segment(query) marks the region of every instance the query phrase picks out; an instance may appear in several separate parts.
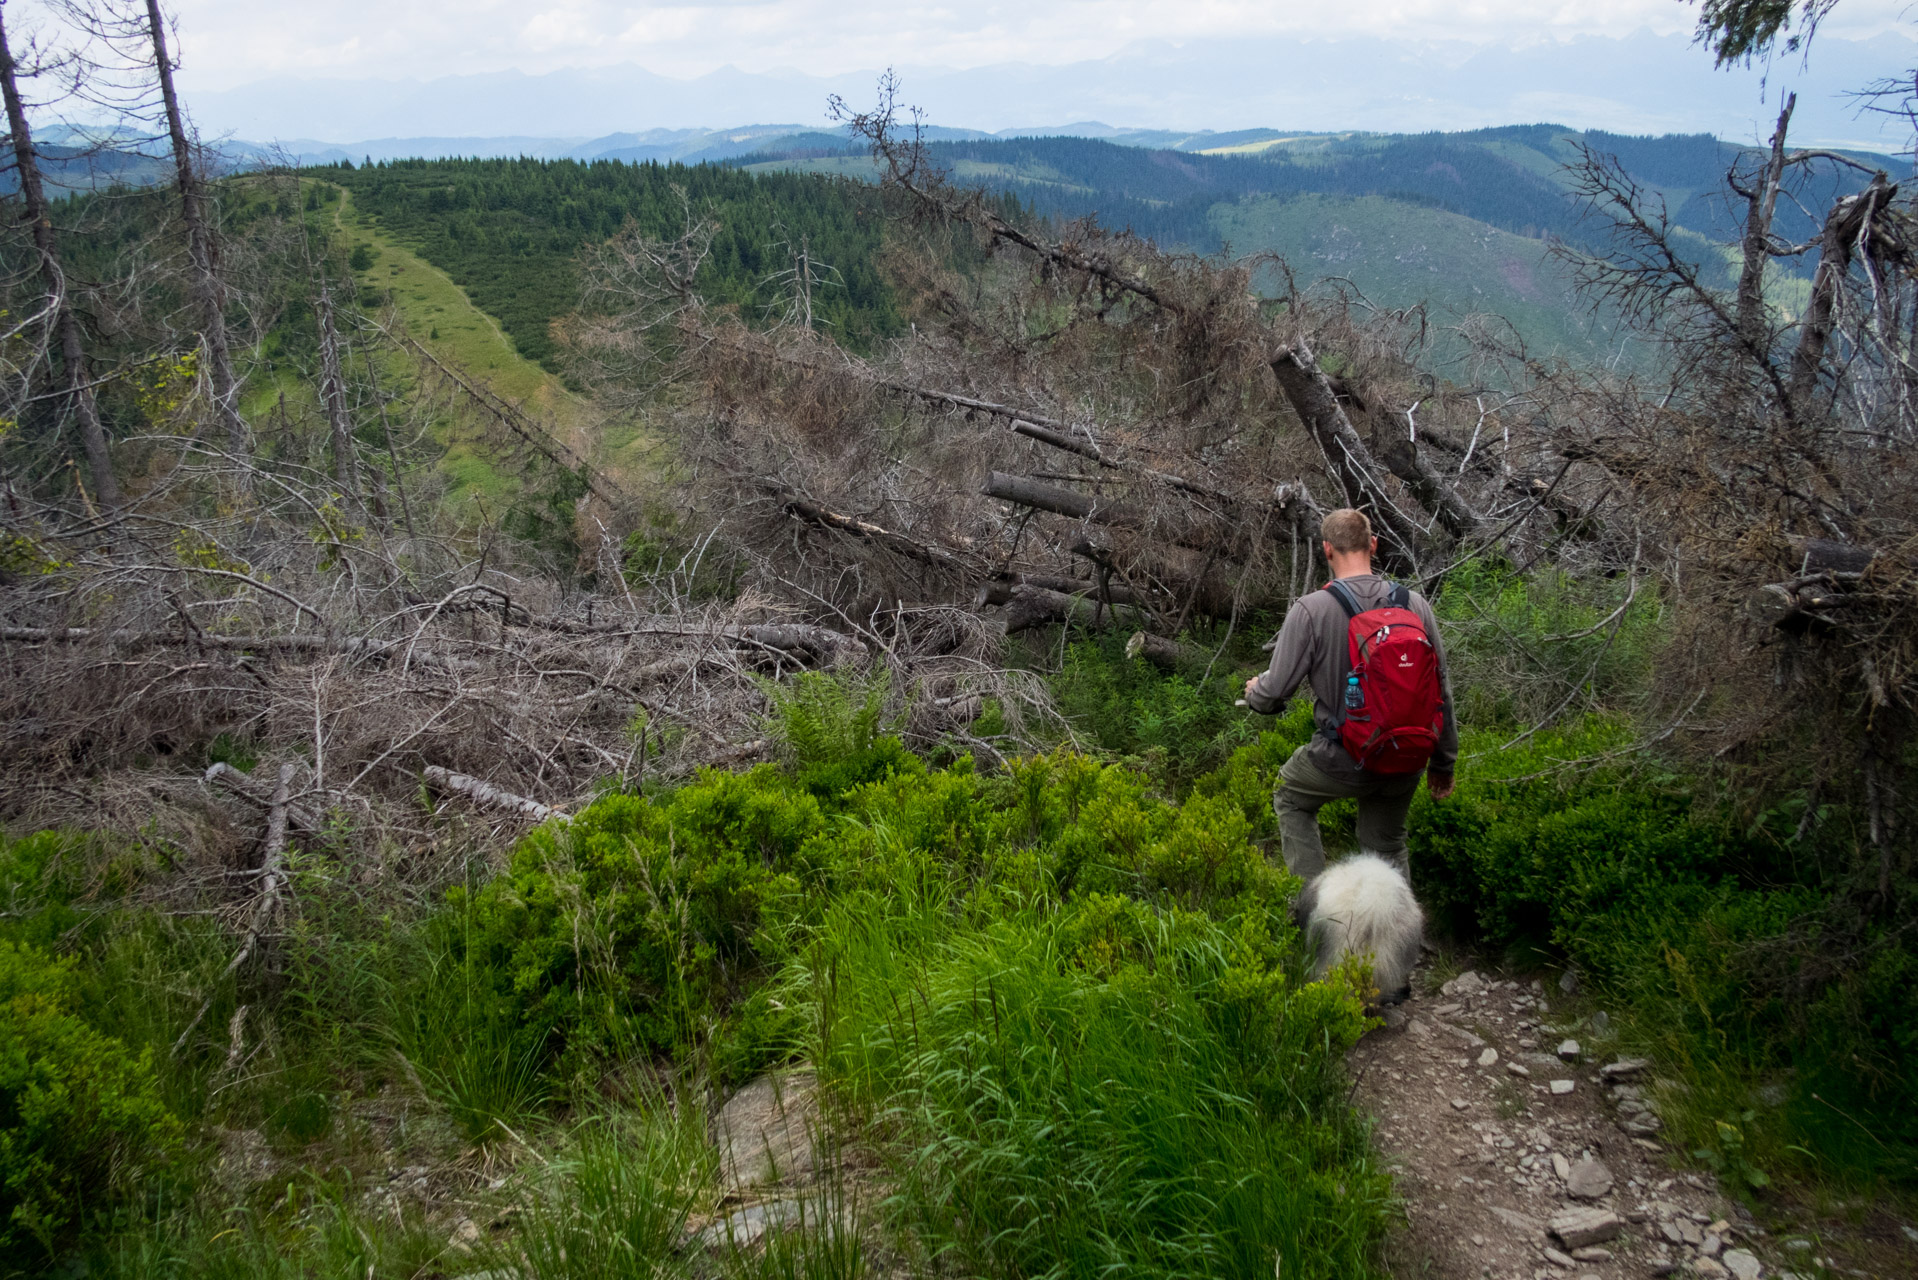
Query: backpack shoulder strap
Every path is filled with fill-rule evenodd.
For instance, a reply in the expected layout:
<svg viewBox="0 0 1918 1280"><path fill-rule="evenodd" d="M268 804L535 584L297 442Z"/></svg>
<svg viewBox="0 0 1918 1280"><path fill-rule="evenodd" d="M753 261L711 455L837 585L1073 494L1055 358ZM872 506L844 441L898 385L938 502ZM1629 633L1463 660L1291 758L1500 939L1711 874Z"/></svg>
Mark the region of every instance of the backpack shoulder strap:
<svg viewBox="0 0 1918 1280"><path fill-rule="evenodd" d="M1393 584L1388 594L1388 601L1391 606L1402 609L1410 609L1410 589L1402 584Z"/></svg>
<svg viewBox="0 0 1918 1280"><path fill-rule="evenodd" d="M1355 618L1364 610L1352 590L1337 578L1328 583L1326 589L1341 604L1349 619Z"/></svg>

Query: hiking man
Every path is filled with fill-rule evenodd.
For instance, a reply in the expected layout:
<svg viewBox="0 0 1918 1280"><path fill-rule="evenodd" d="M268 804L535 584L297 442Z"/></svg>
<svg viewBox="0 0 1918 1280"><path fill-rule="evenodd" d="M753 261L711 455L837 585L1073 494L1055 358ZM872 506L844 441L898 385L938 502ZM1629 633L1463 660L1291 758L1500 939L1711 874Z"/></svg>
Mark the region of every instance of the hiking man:
<svg viewBox="0 0 1918 1280"><path fill-rule="evenodd" d="M1247 682L1244 701L1255 711L1277 713L1302 683L1311 685L1317 731L1281 768L1282 786L1273 797L1288 869L1309 881L1326 867L1317 811L1329 800L1357 797L1357 839L1362 850L1375 853L1407 872L1407 816L1422 771L1434 798L1444 800L1453 791L1458 739L1442 644L1430 605L1419 593L1394 585L1372 571L1377 542L1366 514L1350 508L1332 511L1323 520L1320 538L1334 581L1296 601L1286 616L1267 671Z"/></svg>

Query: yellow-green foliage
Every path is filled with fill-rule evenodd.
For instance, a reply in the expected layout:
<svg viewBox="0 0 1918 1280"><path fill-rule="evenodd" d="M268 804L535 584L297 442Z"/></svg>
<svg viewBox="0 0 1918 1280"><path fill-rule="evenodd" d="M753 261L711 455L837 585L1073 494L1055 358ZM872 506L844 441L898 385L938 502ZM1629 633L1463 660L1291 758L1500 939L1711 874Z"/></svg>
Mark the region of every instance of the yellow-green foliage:
<svg viewBox="0 0 1918 1280"><path fill-rule="evenodd" d="M110 1210L134 1190L140 1173L169 1159L180 1142L180 1126L161 1101L149 1053L134 1054L121 1042L96 1031L75 1015L72 966L31 945L0 940L0 1259L47 1259L90 1218Z"/></svg>
<svg viewBox="0 0 1918 1280"><path fill-rule="evenodd" d="M198 385L198 350L152 364L144 365L126 376L140 412L148 423L163 427L173 422Z"/></svg>
<svg viewBox="0 0 1918 1280"><path fill-rule="evenodd" d="M15 534L0 534L0 573L21 576L37 576L53 573L68 566L29 537Z"/></svg>

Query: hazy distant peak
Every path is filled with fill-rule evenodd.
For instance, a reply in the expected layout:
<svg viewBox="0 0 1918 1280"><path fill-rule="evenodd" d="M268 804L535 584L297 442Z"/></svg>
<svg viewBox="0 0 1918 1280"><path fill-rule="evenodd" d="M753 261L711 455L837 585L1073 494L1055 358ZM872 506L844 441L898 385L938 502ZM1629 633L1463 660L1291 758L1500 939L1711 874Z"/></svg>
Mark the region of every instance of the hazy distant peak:
<svg viewBox="0 0 1918 1280"><path fill-rule="evenodd" d="M1265 130L1276 133L1457 131L1546 118L1627 134L1708 133L1742 142L1767 136L1782 91L1800 93L1794 132L1800 141L1894 150L1906 141L1897 121L1857 115L1847 92L1918 63L1918 43L1896 34L1859 42L1822 37L1808 70L1795 61L1763 70L1719 71L1685 36L1640 32L1624 38L1588 37L1516 47L1355 37L1339 39L1263 38L1142 42L1112 57L1058 66L1010 63L973 68L901 67L903 98L937 121L967 122L928 130L935 140L1064 134L1191 150L1229 145L1220 136ZM750 72L731 67L685 80L624 65L542 73L488 72L423 81L278 79L194 96L195 115L209 132L261 139L318 137L334 148L353 138L484 136L490 138L633 138L630 148L678 148L711 131L711 121L750 119L803 122L767 127L767 134L830 130L825 108L832 93L856 105L872 100L876 71L822 76L796 71ZM1036 118L1076 122L1041 128L1020 123Z"/></svg>

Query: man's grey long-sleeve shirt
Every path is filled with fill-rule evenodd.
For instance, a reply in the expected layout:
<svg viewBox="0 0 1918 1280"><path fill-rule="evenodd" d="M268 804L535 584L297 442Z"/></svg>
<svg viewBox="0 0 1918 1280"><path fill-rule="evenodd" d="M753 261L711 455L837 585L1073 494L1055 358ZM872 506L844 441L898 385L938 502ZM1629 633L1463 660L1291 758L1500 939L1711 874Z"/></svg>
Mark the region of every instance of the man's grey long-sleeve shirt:
<svg viewBox="0 0 1918 1280"><path fill-rule="evenodd" d="M1363 778L1364 773L1337 739L1337 708L1343 693L1339 686L1345 665L1349 617L1329 591L1317 590L1302 596L1289 610L1273 651L1270 666L1247 691L1246 701L1252 709L1265 713L1279 712L1301 684L1309 682L1315 700L1314 719L1319 731L1307 746L1314 764L1333 777ZM1427 600L1416 591L1410 592L1409 608L1421 619L1439 662L1444 717L1437 747L1427 769L1442 778L1454 774L1459 749L1448 666L1437 623ZM1391 583L1374 573L1341 579L1365 609L1387 606Z"/></svg>

